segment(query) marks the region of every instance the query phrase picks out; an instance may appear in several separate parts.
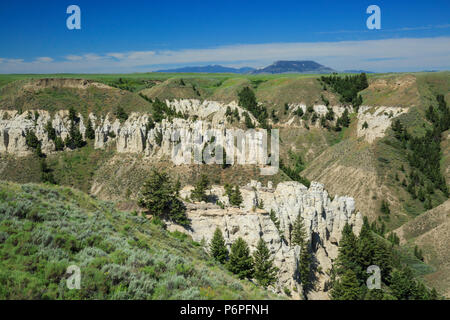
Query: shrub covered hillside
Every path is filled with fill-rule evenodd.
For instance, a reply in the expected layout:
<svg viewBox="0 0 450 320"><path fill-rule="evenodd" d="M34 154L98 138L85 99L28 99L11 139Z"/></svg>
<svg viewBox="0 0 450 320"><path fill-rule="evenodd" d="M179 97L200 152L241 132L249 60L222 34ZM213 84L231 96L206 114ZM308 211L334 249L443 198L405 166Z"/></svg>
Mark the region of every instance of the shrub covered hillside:
<svg viewBox="0 0 450 320"><path fill-rule="evenodd" d="M247 281L240 281L206 255L202 244L196 243L183 234L166 232L162 227L134 214L115 210L112 203L99 201L83 193L70 188L31 184L21 185L2 181L0 188L0 299L259 299L274 298ZM81 271L81 289L68 289L66 284L69 276L66 272L69 265L78 265Z"/></svg>

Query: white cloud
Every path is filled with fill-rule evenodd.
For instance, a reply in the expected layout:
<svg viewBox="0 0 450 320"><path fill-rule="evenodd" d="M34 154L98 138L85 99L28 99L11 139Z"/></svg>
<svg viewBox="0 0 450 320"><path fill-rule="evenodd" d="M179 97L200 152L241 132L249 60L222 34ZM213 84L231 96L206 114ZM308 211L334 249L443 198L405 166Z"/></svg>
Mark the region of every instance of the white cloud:
<svg viewBox="0 0 450 320"><path fill-rule="evenodd" d="M83 57L78 55L69 55L65 57L67 60L72 61L78 61L83 59Z"/></svg>
<svg viewBox="0 0 450 320"><path fill-rule="evenodd" d="M117 59L122 59L126 56L125 55L124 53L110 53L108 54L107 55L107 56L116 58Z"/></svg>
<svg viewBox="0 0 450 320"><path fill-rule="evenodd" d="M53 58L47 57L40 57L36 58L37 63L38 62L41 62L45 63L52 62L53 60Z"/></svg>
<svg viewBox="0 0 450 320"><path fill-rule="evenodd" d="M76 72L141 72L158 70L162 66L189 64L215 64L260 67L271 63L276 60L313 60L338 70L353 69L363 69L381 72L388 71L418 71L426 69L450 69L450 37L437 37L435 38L408 38L356 41L283 43L253 44L247 44L210 48L155 51L136 51L101 54L92 53L80 55L66 55L65 60L48 62L38 61L28 62L18 59L13 63L11 59L5 59L0 66L0 73L33 73Z"/></svg>

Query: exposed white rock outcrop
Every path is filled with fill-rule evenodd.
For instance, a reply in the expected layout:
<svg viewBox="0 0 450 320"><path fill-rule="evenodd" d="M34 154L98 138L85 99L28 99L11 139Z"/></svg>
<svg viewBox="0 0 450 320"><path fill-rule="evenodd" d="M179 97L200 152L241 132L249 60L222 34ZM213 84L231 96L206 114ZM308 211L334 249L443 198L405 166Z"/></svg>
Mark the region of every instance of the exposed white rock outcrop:
<svg viewBox="0 0 450 320"><path fill-rule="evenodd" d="M274 262L279 269L277 291L282 292L284 287L291 288L297 287L297 292L301 292L301 285L295 279L299 249L290 245L290 231L298 214L302 215L311 243L311 249L316 259L315 263L323 270L315 273L317 277L316 288L309 294L314 298L326 298L328 294L324 294L325 284L329 277L326 273L331 267L338 254L337 245L341 237L342 230L346 223L352 225L355 233L359 234L362 224L362 217L360 213L355 213L355 204L353 198L336 196L332 201L321 183L313 182L309 188L297 182L283 182L278 184L275 190L270 186L264 187L260 183L254 182L240 189L244 200L241 208L228 207L228 199L223 188L215 185L211 190L211 196L215 197L227 206L223 209L210 203L194 204L188 204L188 216L191 221L191 227L187 229L170 224L169 229L182 231L191 235L194 240L210 242L216 227L220 228L229 247L238 237L242 237L249 244L251 251L255 250L258 240L262 237L267 244L275 259ZM280 223L279 230L270 217L270 211L274 212ZM192 187L187 187L181 191L181 197L189 197ZM263 209L258 209L257 205L263 203Z"/></svg>
<svg viewBox="0 0 450 320"><path fill-rule="evenodd" d="M409 108L393 107L385 107L383 106L379 107L361 106L358 111L358 115L357 134L358 137L364 137L365 140L371 143L377 139L385 136L385 131L391 126L392 120L402 114L407 112ZM367 128L363 128L364 123L367 123Z"/></svg>
<svg viewBox="0 0 450 320"><path fill-rule="evenodd" d="M230 129L226 115L227 107L232 111L237 110L240 116L240 122L244 122L244 115L246 111L233 102L228 104L212 101L201 101L193 99L166 101L168 106L178 112L189 115L189 119L175 118L170 121L164 119L162 122L154 124L154 127L149 127L149 114L131 113L126 121L122 123L108 114L98 119L94 114L88 114L95 131L95 148L102 149L111 145L120 153L141 153L147 156L172 156L180 163L186 163L182 160L183 155L173 155L173 146L183 139L184 147L194 133L199 133L201 143L197 146L202 149L213 135L225 136ZM44 110L28 111L21 114L13 110L0 110L0 152L23 156L31 154L32 150L26 145L25 138L27 130L32 130L41 142L43 152L49 153L54 151L54 142L48 140L45 127L50 119L58 137L59 136L64 140L69 133L70 123L67 110L56 112L52 117L49 112ZM98 85L89 82L67 81L64 86L83 86ZM79 114L80 120L77 124L84 139L86 127L84 118ZM54 83L50 80L35 84L41 86L50 86ZM257 136L248 143L260 144L261 136ZM258 123L254 116L248 113L251 120L256 124ZM256 154L247 148L246 153L253 155ZM234 124L238 123L234 118Z"/></svg>
<svg viewBox="0 0 450 320"><path fill-rule="evenodd" d="M328 107L324 105L313 105L312 107L314 112L320 117L325 117L330 108L334 113L335 122L339 117L341 117L344 112L347 107L341 106L330 106ZM304 120L300 119L296 116L294 114L297 110L301 109L305 114L308 108L305 104L288 103L290 115L292 116L283 124L286 126L292 126L299 122L300 123L304 122ZM321 127L320 121L316 121L314 125L316 127ZM351 112L351 108L347 108Z"/></svg>
<svg viewBox="0 0 450 320"><path fill-rule="evenodd" d="M195 117L199 119L206 120L214 125L221 124L226 124L227 122L226 111L228 107L231 111L237 110L240 117L240 122L244 122L244 113L247 113L254 124L258 124L258 122L252 114L241 107L234 101L227 103L206 100L202 101L194 99L182 99L180 100L166 100L166 104L171 108L175 109L176 112L180 112L183 114L187 114L191 118Z"/></svg>
<svg viewBox="0 0 450 320"><path fill-rule="evenodd" d="M333 110L333 111L337 117L340 117L345 110L346 108L342 106L330 106L328 107L324 105L313 105L313 110L320 116L325 116L327 113L329 108ZM292 103L287 105L289 105L289 110L290 112L294 112L298 110L298 109L302 109L304 113L305 112L307 111L307 106L304 104L296 104Z"/></svg>
<svg viewBox="0 0 450 320"><path fill-rule="evenodd" d="M51 121L52 125L56 132L56 135L61 137L64 140L69 133L70 123L68 116L68 111L57 111L52 118L48 111L43 110L29 111L20 114L16 111L0 110L0 153L6 153L13 154L17 156L25 156L33 152L26 144L26 134L27 130L32 130L41 142L42 151L46 153L53 152L55 148L54 142L48 139L46 128L47 122ZM79 115L80 119L78 125L84 138L85 127L81 115Z"/></svg>
<svg viewBox="0 0 450 320"><path fill-rule="evenodd" d="M190 119L174 118L170 120L164 119L158 123L149 124L150 115L139 113L131 113L126 121L121 122L117 119L113 120L109 114L98 118L90 113L89 118L95 131L94 147L98 149L109 147L115 148L118 153L132 153L141 154L146 157L171 158L176 165L194 163L196 159L200 162L205 160L204 147L208 146L207 154L214 155L214 149L224 147L228 157L231 157L240 164L267 164L267 153L263 147L266 137L263 131L245 132L244 139L238 143L238 133L244 134L244 131L236 131L225 123L214 118L207 120L202 119L196 120ZM0 111L0 152L23 156L27 155L33 152L26 144L25 137L28 130L33 131L41 142L43 153L55 152L55 143L48 139L46 128L47 122L50 121L58 136L64 140L69 135L70 123L67 111L58 111L52 118L47 111L41 110L19 114L15 111ZM86 122L80 114L77 126L85 139ZM216 104L205 104L204 108L217 108ZM195 103L188 106L198 106L193 99ZM204 112L204 117L209 118ZM232 142L236 147L232 148ZM223 160L218 155L218 159Z"/></svg>

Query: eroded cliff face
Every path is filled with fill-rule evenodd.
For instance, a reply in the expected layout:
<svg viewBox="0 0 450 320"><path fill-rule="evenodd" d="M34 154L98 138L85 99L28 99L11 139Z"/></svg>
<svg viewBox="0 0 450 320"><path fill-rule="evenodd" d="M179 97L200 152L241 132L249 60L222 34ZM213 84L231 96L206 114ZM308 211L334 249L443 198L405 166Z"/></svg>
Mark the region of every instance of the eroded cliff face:
<svg viewBox="0 0 450 320"><path fill-rule="evenodd" d="M407 112L409 108L395 107L388 107L384 106L376 107L365 106L361 106L358 111L357 120L358 118L357 129L357 137L363 137L367 142L372 143L378 138L381 138L385 136L385 132L391 125L393 120L397 117ZM367 124L367 128L363 127L366 122Z"/></svg>
<svg viewBox="0 0 450 320"><path fill-rule="evenodd" d="M226 130L232 128L225 115L227 108L238 111L241 120L233 120L233 125L238 126L244 122L244 110L235 103L224 104L212 101L186 100L174 101L166 101L168 106L178 112L189 115L187 119L175 118L170 121L165 119L159 123L155 123L153 127L149 127L150 114L131 113L126 121L121 122L109 114L98 118L93 114L89 114L89 118L95 131L95 148L103 149L110 146L120 153L141 153L147 156L174 156L175 162L184 163L183 154L173 155L173 145L179 143L181 138L190 141L196 133L201 136L199 145L201 149L215 135L226 135ZM27 111L21 114L16 111L0 110L0 153L6 153L18 156L24 156L32 153L31 149L27 146L25 137L27 130L35 131L36 137L42 142L42 151L49 154L55 150L54 142L48 139L45 127L48 121L50 121L58 136L64 140L69 133L70 123L67 110L57 112L52 116L46 110ZM85 139L86 122L81 114L77 114L80 120L76 125ZM257 125L257 120L249 113L250 119ZM257 136L255 144L262 138Z"/></svg>
<svg viewBox="0 0 450 320"><path fill-rule="evenodd" d="M274 289L278 292L283 292L284 288L289 288L296 298L302 298L302 285L296 280L297 264L301 247L291 245L290 238L290 232L298 214L302 216L308 236L311 241L315 279L314 283L315 289L309 292L307 298L312 299L328 299L326 283L330 278L328 273L338 254L338 243L341 237L342 230L346 223L352 225L355 233L359 234L362 224L362 214L355 212L355 204L353 198L336 196L332 201L327 192L321 184L313 182L309 189L297 182L281 182L273 189L270 183L266 188L256 181L240 189L244 200L240 208L230 206L223 187L215 186L211 189L210 196L219 200L224 204L225 208L209 203L187 203L187 215L191 221L191 227L187 229L171 224L168 229L182 231L192 236L195 241L204 241L209 244L216 227L220 228L229 247L238 237L242 237L249 245L252 252L256 249L257 242L261 238L265 241L274 258L274 264L279 268L278 279ZM180 193L182 197L189 198L192 187L186 187ZM270 216L271 209L280 223L279 230ZM262 209L258 209L258 204L262 204Z"/></svg>
<svg viewBox="0 0 450 320"><path fill-rule="evenodd" d="M48 139L48 135L46 129L46 124L50 121L58 136L64 140L69 134L70 122L68 116L69 112L65 110L56 112L52 117L49 112L44 110L28 111L20 114L17 110L0 110L0 153L6 153L18 156L25 156L33 152L26 144L26 134L27 130L32 130L35 134L42 144L42 151L49 154L55 150L54 142ZM82 116L77 124L84 139L85 128Z"/></svg>
<svg viewBox="0 0 450 320"><path fill-rule="evenodd" d="M198 132L201 136L200 148L203 148L213 135L226 137L228 129L243 127L245 110L240 107L234 102L226 104L214 101L203 101L192 99L170 101L166 100L166 104L177 112L186 115L186 119L176 118L155 123L153 127L149 127L150 114L136 113L131 113L126 121L121 122L110 114L98 117L93 114L88 116L95 130L95 148L101 149L111 146L119 153L140 153L146 156L154 156L158 157L167 156L174 158L176 163L186 163L185 154L173 154L173 145L180 142L183 137L188 142ZM42 152L51 153L55 150L54 142L48 139L45 127L49 120L58 135L64 140L69 133L70 123L67 110L61 110L52 115L46 110L27 111L21 114L14 110L0 110L0 153L6 153L18 156L24 156L32 153L25 142L26 130L33 130L38 138L42 143ZM371 143L376 139L383 137L392 120L401 114L407 112L408 108L379 107L373 108L366 106L362 106L358 113L357 136ZM262 142L262 136L258 135L246 142L249 146L246 157L253 155ZM302 120L293 115L287 122L278 124L282 127L301 125ZM323 116L329 111L325 105L316 105L312 107L319 116ZM86 120L79 114L80 121L76 124L84 138L86 127ZM290 104L289 109L291 114L300 108L306 112L306 104ZM330 107L334 111L336 120L344 112L345 107L339 106ZM227 108L232 111L236 110L239 115L239 120L226 116ZM258 124L254 116L247 112L253 123ZM368 128L363 128L364 121L368 123ZM316 121L316 126L320 126L320 121Z"/></svg>

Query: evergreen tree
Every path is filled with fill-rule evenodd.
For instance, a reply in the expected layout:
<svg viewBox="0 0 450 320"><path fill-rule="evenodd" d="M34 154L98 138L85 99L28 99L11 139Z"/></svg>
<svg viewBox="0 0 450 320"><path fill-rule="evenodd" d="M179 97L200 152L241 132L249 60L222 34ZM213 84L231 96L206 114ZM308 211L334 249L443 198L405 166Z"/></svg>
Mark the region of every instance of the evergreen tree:
<svg viewBox="0 0 450 320"><path fill-rule="evenodd" d="M40 163L41 173L41 181L45 183L56 184L56 181L53 174L53 171L48 165L47 163L43 158Z"/></svg>
<svg viewBox="0 0 450 320"><path fill-rule="evenodd" d="M242 204L243 200L242 193L241 195L240 189L238 185L236 185L234 190L231 191L231 194L228 194L229 198L229 201L232 206L236 206L238 207Z"/></svg>
<svg viewBox="0 0 450 320"><path fill-rule="evenodd" d="M311 255L309 251L309 247L310 247L309 241L304 241L300 249L300 253L297 272L298 272L298 278L303 287L304 292L306 292L310 289L311 281Z"/></svg>
<svg viewBox="0 0 450 320"><path fill-rule="evenodd" d="M249 278L253 277L253 259L250 253L248 245L240 236L232 245L228 263L228 269L233 273L237 275L240 279Z"/></svg>
<svg viewBox="0 0 450 320"><path fill-rule="evenodd" d="M55 139L54 144L55 142L55 151L63 151L64 149L64 142L61 137L57 136Z"/></svg>
<svg viewBox="0 0 450 320"><path fill-rule="evenodd" d="M431 200L430 196L429 198L428 196L424 204L424 208L427 210L429 210L433 208Z"/></svg>
<svg viewBox="0 0 450 320"><path fill-rule="evenodd" d="M206 175L202 174L200 178L197 182L195 186L193 191L191 193L191 198L193 201L197 201L199 202L203 201L207 202L207 196L205 192L209 185L209 181Z"/></svg>
<svg viewBox="0 0 450 320"><path fill-rule="evenodd" d="M210 246L210 253L213 258L219 262L223 264L225 264L228 259L229 252L225 244L225 241L222 234L221 230L217 227L212 238Z"/></svg>
<svg viewBox="0 0 450 320"><path fill-rule="evenodd" d="M255 126L251 120L251 119L248 113L246 112L244 113L245 123L246 127L249 129L255 128Z"/></svg>
<svg viewBox="0 0 450 320"><path fill-rule="evenodd" d="M423 254L421 249L419 249L417 245L414 248L414 254L416 258L422 261L424 260Z"/></svg>
<svg viewBox="0 0 450 320"><path fill-rule="evenodd" d="M418 199L422 202L426 201L425 200L425 194L423 188L419 188L419 190L417 194Z"/></svg>
<svg viewBox="0 0 450 320"><path fill-rule="evenodd" d="M361 269L357 261L358 261L357 239L352 230L352 228L347 222L343 229L341 239L339 243L338 255L337 262L337 267L338 274L342 274L351 269L355 275L361 274Z"/></svg>
<svg viewBox="0 0 450 320"><path fill-rule="evenodd" d="M339 119L340 120L340 124L344 127L349 127L350 123L349 113L347 108L346 107L342 115Z"/></svg>
<svg viewBox="0 0 450 320"><path fill-rule="evenodd" d="M45 131L47 132L47 136L49 140L55 141L56 137L56 130L53 128L52 123L49 119L45 127Z"/></svg>
<svg viewBox="0 0 450 320"><path fill-rule="evenodd" d="M239 100L239 105L250 112L261 124L264 128L268 115L267 109L263 106L258 105L255 94L254 94L253 90L248 87L244 87L238 94ZM246 123L247 125L247 120Z"/></svg>
<svg viewBox="0 0 450 320"><path fill-rule="evenodd" d="M41 141L36 136L34 131L30 130L27 129L25 135L25 142L28 147L34 149L41 145Z"/></svg>
<svg viewBox="0 0 450 320"><path fill-rule="evenodd" d="M382 202L380 210L381 212L387 215L391 213L390 212L389 204L386 200L382 200Z"/></svg>
<svg viewBox="0 0 450 320"><path fill-rule="evenodd" d="M71 107L69 109L69 118L70 122L78 123L80 119L79 118L76 114L75 108Z"/></svg>
<svg viewBox="0 0 450 320"><path fill-rule="evenodd" d="M309 251L310 243L308 238L307 240L307 235L304 224L303 219L299 213L294 223L291 234L291 244L300 246L300 254L298 262L297 270L298 274L298 279L303 286L303 290L306 292L308 290L311 283L310 279L311 259L311 255Z"/></svg>
<svg viewBox="0 0 450 320"><path fill-rule="evenodd" d="M307 235L306 233L304 224L303 219L299 213L295 221L292 229L291 238L291 244L294 245L299 245L301 248L306 241L307 243L307 238L306 240Z"/></svg>
<svg viewBox="0 0 450 320"><path fill-rule="evenodd" d="M357 300L361 298L362 291L355 273L351 269L347 269L340 279L335 282L332 289L331 294L331 298L334 300Z"/></svg>
<svg viewBox="0 0 450 320"><path fill-rule="evenodd" d="M83 147L85 144L81 133L77 125L76 126L76 122L71 120L69 132L69 134L66 138L64 142L66 147L67 147L73 150L74 149Z"/></svg>
<svg viewBox="0 0 450 320"><path fill-rule="evenodd" d="M390 288L393 294L397 299L401 300L405 300L414 299L415 295L416 284L413 277L412 271L408 268L405 268L401 270L394 270L391 275L390 280Z"/></svg>
<svg viewBox="0 0 450 320"><path fill-rule="evenodd" d="M85 134L86 138L91 139L95 139L95 132L92 126L91 120L88 117L87 124Z"/></svg>
<svg viewBox="0 0 450 320"><path fill-rule="evenodd" d="M229 197L231 197L232 191L233 193L233 189L232 185L231 185L227 183L226 182L224 186L225 194L226 195Z"/></svg>
<svg viewBox="0 0 450 320"><path fill-rule="evenodd" d="M179 193L181 189L181 183L179 178L178 177L174 185L174 187L175 194L178 198L179 194Z"/></svg>
<svg viewBox="0 0 450 320"><path fill-rule="evenodd" d="M164 172L158 172L157 170L153 170L148 179L144 184L141 191L142 195L138 201L138 204L142 207L147 209L149 213L155 217L168 219L182 225L188 225L189 223L186 214L186 208L183 203L176 196L176 191L168 174Z"/></svg>
<svg viewBox="0 0 450 320"><path fill-rule="evenodd" d="M126 121L128 119L128 115L123 108L124 107L119 106L116 110L114 114L115 114L118 119L122 122Z"/></svg>
<svg viewBox="0 0 450 320"><path fill-rule="evenodd" d="M266 288L272 284L276 281L276 275L279 269L273 266L273 258L271 258L270 252L262 238L261 237L257 245L257 250L253 253L254 263L254 277L262 287Z"/></svg>
<svg viewBox="0 0 450 320"><path fill-rule="evenodd" d="M356 276L366 278L365 269L372 264L372 260L374 255L375 247L375 241L372 235L372 231L369 224L367 217L364 217L363 224L357 243L357 261L360 267L358 270L362 273Z"/></svg>
<svg viewBox="0 0 450 320"><path fill-rule="evenodd" d="M280 222L279 220L276 216L276 214L274 210L272 208L270 211L270 218L275 225L278 231L281 231L279 230L280 228Z"/></svg>
<svg viewBox="0 0 450 320"><path fill-rule="evenodd" d="M299 106L295 112L296 115L301 118L303 117L304 113L303 109L300 107Z"/></svg>

